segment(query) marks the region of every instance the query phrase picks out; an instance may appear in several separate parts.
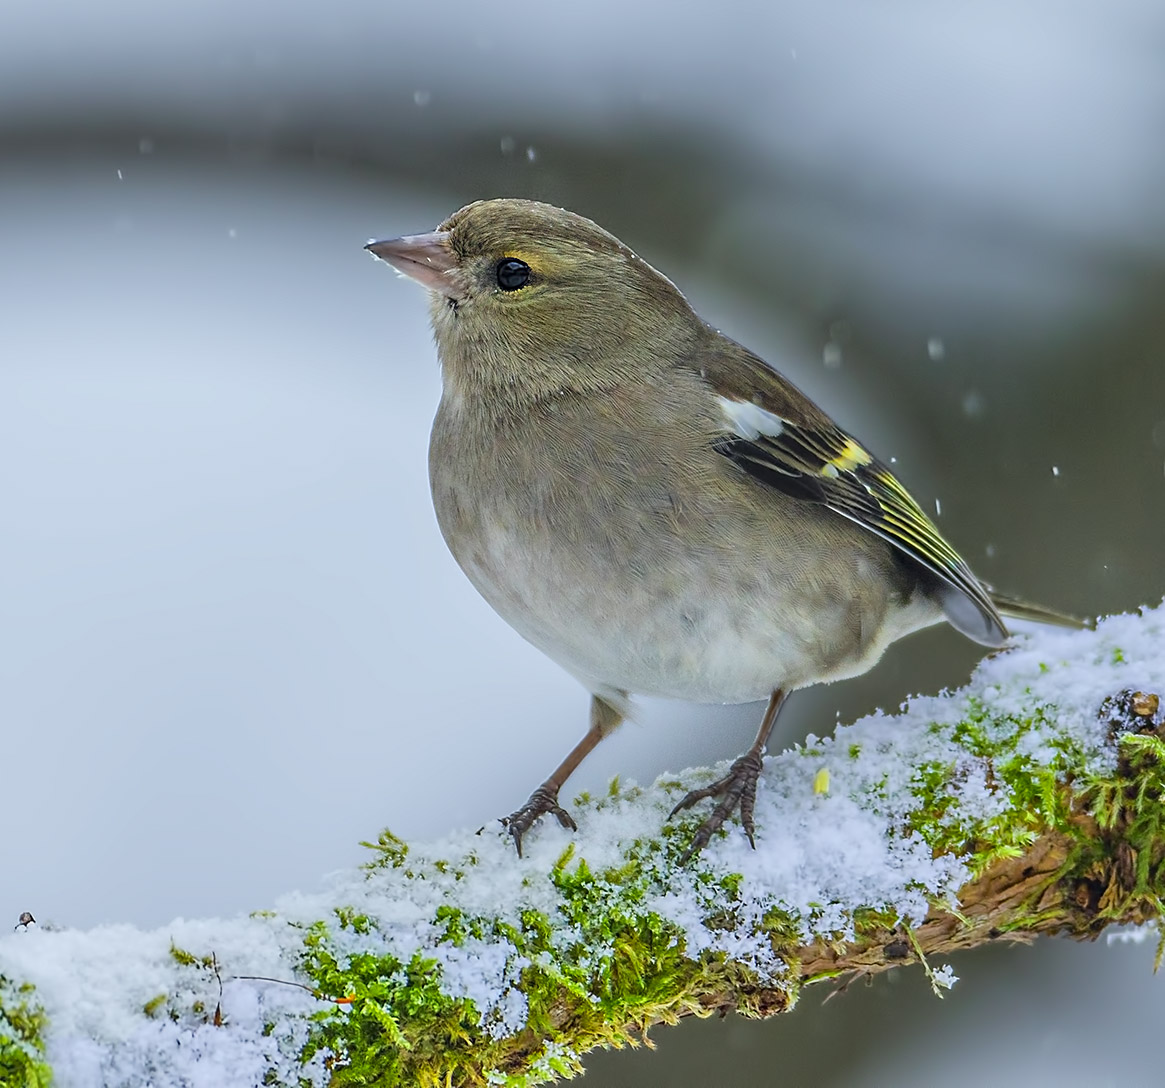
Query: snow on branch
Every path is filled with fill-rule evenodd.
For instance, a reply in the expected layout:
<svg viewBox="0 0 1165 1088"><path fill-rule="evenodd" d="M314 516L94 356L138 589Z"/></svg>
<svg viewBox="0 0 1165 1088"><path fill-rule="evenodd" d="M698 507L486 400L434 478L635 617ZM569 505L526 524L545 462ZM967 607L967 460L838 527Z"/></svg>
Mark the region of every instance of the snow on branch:
<svg viewBox="0 0 1165 1088"><path fill-rule="evenodd" d="M580 799L576 836L544 820L519 860L500 827L413 846L382 833L364 869L338 876L322 896L288 895L274 909L235 919L176 922L152 933L121 925L86 931L24 928L0 937L0 1083L65 1087L104 1085L535 1085L576 1073L588 1048L635 1042L654 1024L725 1009L762 1016L787 1010L810 982L921 961L937 991L955 981L942 956L991 939L1062 931L1085 938L1116 922L1162 921L1165 856L1165 610L1103 620L1096 631L1039 630L983 662L964 690L914 700L895 716L877 713L769 759L756 801L757 851L734 824L686 867L677 861L701 816L665 817L684 790L723 771L709 768Z"/></svg>

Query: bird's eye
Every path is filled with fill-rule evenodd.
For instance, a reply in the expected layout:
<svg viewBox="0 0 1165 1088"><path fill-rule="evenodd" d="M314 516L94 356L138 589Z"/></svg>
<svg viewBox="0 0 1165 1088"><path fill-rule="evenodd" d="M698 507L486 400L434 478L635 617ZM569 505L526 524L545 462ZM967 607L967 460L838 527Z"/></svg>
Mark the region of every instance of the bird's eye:
<svg viewBox="0 0 1165 1088"><path fill-rule="evenodd" d="M528 283L531 271L529 266L524 262L515 258L504 258L496 265L496 277L499 287L505 291L516 291Z"/></svg>

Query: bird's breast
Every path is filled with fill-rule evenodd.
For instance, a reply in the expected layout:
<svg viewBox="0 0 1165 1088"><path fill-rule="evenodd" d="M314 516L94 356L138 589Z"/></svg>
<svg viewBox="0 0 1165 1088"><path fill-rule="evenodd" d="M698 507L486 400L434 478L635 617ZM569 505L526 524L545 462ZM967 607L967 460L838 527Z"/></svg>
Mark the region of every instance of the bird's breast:
<svg viewBox="0 0 1165 1088"><path fill-rule="evenodd" d="M862 672L878 658L889 638L932 621L930 602L895 609L889 573L899 571L882 542L858 534L841 520L804 522L788 500L726 474L738 471L710 448L696 461L670 458L664 436L635 436L550 419L530 420L526 426L491 428L472 422L454 406L443 404L435 422L430 449L430 476L437 519L449 548L469 579L496 611L522 635L589 686L705 702L740 702L763 698L776 687L792 688ZM841 566L823 561L826 549L846 544L854 560Z"/></svg>

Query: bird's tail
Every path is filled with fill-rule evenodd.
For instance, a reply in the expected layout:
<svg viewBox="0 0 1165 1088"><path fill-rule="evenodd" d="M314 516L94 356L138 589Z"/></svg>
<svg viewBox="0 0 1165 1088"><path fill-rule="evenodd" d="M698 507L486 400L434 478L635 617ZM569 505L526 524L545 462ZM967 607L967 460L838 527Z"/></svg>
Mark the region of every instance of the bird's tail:
<svg viewBox="0 0 1165 1088"><path fill-rule="evenodd" d="M1094 621L1084 620L1069 614L1002 593L992 587L986 586L991 598L997 610L1003 615L1010 618L1076 629L1084 629L1094 626Z"/></svg>

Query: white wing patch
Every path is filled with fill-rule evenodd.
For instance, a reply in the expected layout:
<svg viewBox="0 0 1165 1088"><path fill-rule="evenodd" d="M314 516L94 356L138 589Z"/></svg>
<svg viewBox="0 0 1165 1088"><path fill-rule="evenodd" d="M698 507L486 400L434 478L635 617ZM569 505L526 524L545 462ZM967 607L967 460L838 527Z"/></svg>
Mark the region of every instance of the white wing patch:
<svg viewBox="0 0 1165 1088"><path fill-rule="evenodd" d="M742 439L754 441L762 436L779 437L785 429L785 420L753 403L725 397L716 397L730 429Z"/></svg>

